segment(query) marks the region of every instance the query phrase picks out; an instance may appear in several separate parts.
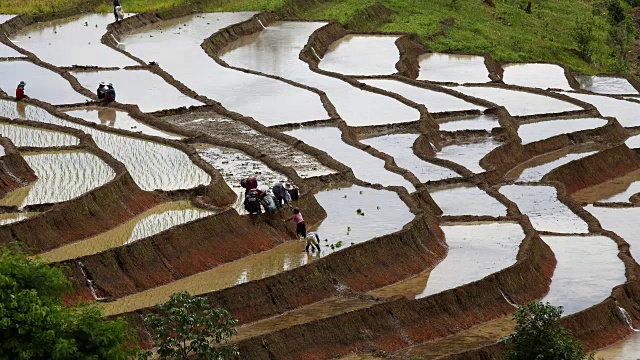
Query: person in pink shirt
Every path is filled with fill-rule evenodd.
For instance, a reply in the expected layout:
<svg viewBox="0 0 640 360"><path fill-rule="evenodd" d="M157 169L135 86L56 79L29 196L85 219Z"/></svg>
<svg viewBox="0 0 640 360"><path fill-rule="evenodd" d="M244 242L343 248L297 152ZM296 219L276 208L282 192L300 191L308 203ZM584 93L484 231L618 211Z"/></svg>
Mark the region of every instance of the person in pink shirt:
<svg viewBox="0 0 640 360"><path fill-rule="evenodd" d="M286 220L284 220L285 223L289 221L293 220L296 222L297 226L296 231L296 235L300 238L306 238L307 236L307 232L306 227L303 216L302 215L299 209L297 207L293 209L293 215L289 218Z"/></svg>

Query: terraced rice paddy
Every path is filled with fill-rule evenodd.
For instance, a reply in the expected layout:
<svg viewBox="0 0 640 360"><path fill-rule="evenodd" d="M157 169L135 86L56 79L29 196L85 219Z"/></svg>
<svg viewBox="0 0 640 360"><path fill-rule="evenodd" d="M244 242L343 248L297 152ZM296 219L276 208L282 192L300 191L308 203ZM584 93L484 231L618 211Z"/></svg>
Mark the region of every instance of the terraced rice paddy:
<svg viewBox="0 0 640 360"><path fill-rule="evenodd" d="M99 303L106 313L136 320L178 290L206 296L240 319L240 333L234 338L244 359L292 359L451 358L466 350L471 358L512 332L514 307L536 299L565 307L562 324L575 333L589 352L613 345L600 353L608 359L627 359L638 347L640 337L632 335L640 323L637 275L640 166L636 89L625 77L576 75L555 64L507 64L502 79L484 85L502 73L486 55L401 54L400 35L346 34L336 23L281 20L272 13L203 13L177 18L140 14L108 31L109 14L83 14L19 28L10 40L26 54L0 44L0 58L20 56L23 60L0 61L0 95L0 245L19 238L30 252L46 261L64 264L74 279L73 297ZM296 237L289 206L273 214L247 215L240 181L254 174L265 191L281 180L296 183L301 197L290 204L301 209L309 230L318 232L320 251L305 251L305 242ZM104 104L89 98L99 81L115 83L118 103ZM10 95L22 79L32 100L15 101Z"/></svg>

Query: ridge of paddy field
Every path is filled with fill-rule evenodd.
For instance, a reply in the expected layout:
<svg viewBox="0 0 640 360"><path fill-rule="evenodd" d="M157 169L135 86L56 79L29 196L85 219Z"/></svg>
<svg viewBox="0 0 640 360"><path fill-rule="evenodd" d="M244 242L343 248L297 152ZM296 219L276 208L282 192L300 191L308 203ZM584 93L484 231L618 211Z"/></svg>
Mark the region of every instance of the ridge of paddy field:
<svg viewBox="0 0 640 360"><path fill-rule="evenodd" d="M612 28L603 10L598 8L593 1L579 1L561 0L535 2L530 15L523 10L524 1L495 0L496 8L491 7L480 1L458 0L436 0L425 2L417 2L405 0L165 0L128 0L122 3L126 11L133 13L163 11L182 6L208 12L219 11L274 10L289 17L308 19L335 19L344 24L351 24L371 30L416 33L428 50L438 52L475 53L489 53L494 59L504 62L550 62L563 64L575 71L589 74L622 72L629 67L620 57L612 56L614 51L607 36ZM41 13L61 11L84 3L83 7L92 6L79 1L45 0L9 1L0 2L0 13ZM592 45L594 53L590 64L578 56L577 44L572 36L578 17L593 25ZM394 12L390 22L366 26L360 21L350 21L361 15L362 10L379 3ZM99 2L92 0L96 11L111 12L110 0ZM354 28L355 32L364 29Z"/></svg>

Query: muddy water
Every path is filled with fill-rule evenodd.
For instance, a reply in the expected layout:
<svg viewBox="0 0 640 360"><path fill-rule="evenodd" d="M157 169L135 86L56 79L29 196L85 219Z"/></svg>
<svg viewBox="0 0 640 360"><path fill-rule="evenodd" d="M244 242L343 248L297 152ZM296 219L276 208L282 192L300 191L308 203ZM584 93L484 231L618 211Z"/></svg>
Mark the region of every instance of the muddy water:
<svg viewBox="0 0 640 360"><path fill-rule="evenodd" d="M633 102L624 100L620 100L605 96L571 93L564 93L564 94L591 104L596 107L602 116L611 117L615 117L622 126L626 127L639 126L640 124L640 119L637 115L640 110L640 104Z"/></svg>
<svg viewBox="0 0 640 360"><path fill-rule="evenodd" d="M309 255L305 253L305 243L301 241L288 241L271 250L261 252L169 284L132 295L103 305L108 314L120 313L154 305L167 300L172 293L186 290L193 294L200 294L222 289L253 280L257 280L299 267L331 252L387 234L397 231L413 219L413 215L395 193L389 191L377 190L356 186L322 191L315 196L318 202L327 211L327 217L317 229L310 229L318 232L321 239L322 255ZM338 241L342 241L342 245L337 247ZM364 216L357 213L358 208ZM294 225L289 225L292 231ZM333 243L335 249L330 249Z"/></svg>
<svg viewBox="0 0 640 360"><path fill-rule="evenodd" d="M489 73L484 63L484 59L482 56L464 55L430 53L419 56L419 62L420 70L418 80L427 80L440 82L471 83L485 83L490 81L489 77Z"/></svg>
<svg viewBox="0 0 640 360"><path fill-rule="evenodd" d="M88 65L106 67L122 67L130 65L138 65L133 60L101 43L101 38L106 32L108 24L114 22L113 14L84 14L32 25L20 31L12 39L19 46L33 53L44 61L59 66Z"/></svg>
<svg viewBox="0 0 640 360"><path fill-rule="evenodd" d="M488 115L474 115L468 116L442 119L438 120L440 131L451 131L449 132L467 130L484 130L489 132L496 127L500 127L500 125L497 117Z"/></svg>
<svg viewBox="0 0 640 360"><path fill-rule="evenodd" d="M319 68L329 71L350 75L389 75L397 72L395 65L399 60L400 54L395 42L399 36L373 35L347 35L331 44L319 64Z"/></svg>
<svg viewBox="0 0 640 360"><path fill-rule="evenodd" d="M580 83L581 89L596 93L607 94L617 94L619 95L638 94L638 91L631 85L627 79L618 77L606 76L590 76L578 75L574 77Z"/></svg>
<svg viewBox="0 0 640 360"><path fill-rule="evenodd" d="M484 110L485 108L471 103L451 95L442 92L434 91L410 85L396 80L376 79L360 80L360 81L369 85L383 89L400 95L417 103L425 105L430 113L434 113L450 111L473 110Z"/></svg>
<svg viewBox="0 0 640 360"><path fill-rule="evenodd" d="M520 124L518 130L518 134L522 140L522 144L526 144L537 141L543 140L558 135L576 132L583 130L592 129L603 126L607 124L607 120L596 118L584 118L580 119L568 119L548 120L524 124Z"/></svg>
<svg viewBox="0 0 640 360"><path fill-rule="evenodd" d="M56 73L40 67L25 61L11 61L9 62L0 62L0 88L10 95L15 95L15 89L20 81L26 81L25 93L29 96L55 105L69 103L76 103L83 102L88 99L80 94L74 91L69 82Z"/></svg>
<svg viewBox="0 0 640 360"><path fill-rule="evenodd" d="M562 233L588 233L588 226L582 219L575 214L565 205L558 200L556 189L550 186L508 185L500 188L500 192L508 198L516 203L522 213L528 216L535 230Z"/></svg>
<svg viewBox="0 0 640 360"><path fill-rule="evenodd" d="M0 226L5 225L12 223L21 221L39 214L41 214L37 212L23 212L19 213L6 213L0 214Z"/></svg>
<svg viewBox="0 0 640 360"><path fill-rule="evenodd" d="M546 89L550 88L568 90L572 89L565 75L563 68L557 65L549 64L508 64L503 66L504 71L503 80L505 84Z"/></svg>
<svg viewBox="0 0 640 360"><path fill-rule="evenodd" d="M640 224L637 220L640 213L640 208L616 208L600 207L589 205L584 208L597 218L603 228L614 232L626 240L630 245L630 252L636 262L640 261L640 240L637 235L640 230Z"/></svg>
<svg viewBox="0 0 640 360"><path fill-rule="evenodd" d="M635 149L640 148L640 135L636 136L634 136L629 138L625 143L630 149Z"/></svg>
<svg viewBox="0 0 640 360"><path fill-rule="evenodd" d="M370 146L393 157L398 166L411 172L422 182L433 181L451 178L459 177L460 175L450 169L426 162L415 155L412 148L415 141L418 137L418 134L394 134L361 140L362 143Z"/></svg>
<svg viewBox="0 0 640 360"><path fill-rule="evenodd" d="M486 223L482 224L442 226L449 248L447 257L432 270L426 287L422 293L416 297L420 298L434 294L472 282L505 268L515 263L520 244L525 237L524 233L520 225L509 223Z"/></svg>
<svg viewBox="0 0 640 360"><path fill-rule="evenodd" d="M485 171L480 165L479 162L482 158L492 150L501 145L501 143L491 138L484 139L481 139L475 142L461 143L444 146L441 151L436 154L437 157L443 159L448 160L463 166L475 173L481 173Z"/></svg>
<svg viewBox="0 0 640 360"><path fill-rule="evenodd" d="M640 333L636 332L625 339L609 347L595 352L595 359L618 360L637 360L640 356Z"/></svg>
<svg viewBox="0 0 640 360"><path fill-rule="evenodd" d="M12 118L19 118L26 119L79 129L92 136L97 145L125 164L137 184L144 190L153 190L158 189L167 190L184 189L209 184L210 176L194 164L185 153L174 148L161 144L106 132L67 121L54 116L40 108L29 105L23 107L22 104L4 100L0 100L0 114Z"/></svg>
<svg viewBox="0 0 640 360"><path fill-rule="evenodd" d="M113 84L116 90L116 100L121 103L132 104L138 105L141 111L148 112L181 107L198 106L203 104L187 96L180 92L174 87L165 82L162 78L146 70L120 70L116 71L88 72L82 72L74 73L74 75L84 87L94 92L99 83L103 81Z"/></svg>
<svg viewBox="0 0 640 360"><path fill-rule="evenodd" d="M196 15L164 22L159 25L155 25L123 38L127 51L147 61L155 61L175 78L199 94L220 102L229 109L254 118L266 125L304 122L314 120L327 119L329 116L322 106L320 97L316 94L280 81L232 70L221 66L208 56L200 46L202 41L220 29L248 19L255 13L249 12L240 13L217 13Z"/></svg>
<svg viewBox="0 0 640 360"><path fill-rule="evenodd" d="M412 184L406 180L400 175L389 171L384 168L384 161L365 152L342 142L340 129L331 127L323 127L319 128L310 128L294 130L285 133L297 138L312 146L324 151L336 160L344 164L352 169L355 176L361 180L375 184L403 186L410 192L415 190Z"/></svg>
<svg viewBox="0 0 640 360"><path fill-rule="evenodd" d="M551 97L520 91L516 91L499 88L489 87L465 87L459 86L452 89L463 93L472 96L490 101L498 105L505 106L511 115L516 116L521 116L579 110L583 109L575 105Z"/></svg>
<svg viewBox="0 0 640 360"><path fill-rule="evenodd" d="M188 200L161 204L110 230L94 237L66 245L38 255L49 262L57 262L94 254L113 248L129 244L136 241L159 233L179 225L204 217L214 215L214 212L194 207Z"/></svg>
<svg viewBox="0 0 640 360"><path fill-rule="evenodd" d="M561 152L554 153L539 157L524 163L510 171L506 176L507 179L516 179L523 182L534 182L541 181L542 177L554 169L570 162L596 153L596 151L591 151L572 153L568 153L565 151L559 151Z"/></svg>
<svg viewBox="0 0 640 360"><path fill-rule="evenodd" d="M542 238L553 250L557 263L552 279L549 292L543 299L556 306L564 306L564 316L572 314L585 309L602 301L610 295L612 288L626 282L624 265L618 257L618 249L616 243L608 237L598 236L577 237L573 236L542 236Z"/></svg>
<svg viewBox="0 0 640 360"><path fill-rule="evenodd" d="M361 90L341 80L316 73L310 70L308 65L299 59L299 53L306 44L311 33L327 23L313 22L279 22L271 25L258 34L241 39L235 43L222 55L222 59L231 65L263 72L269 74L281 76L315 88L325 92L341 117L351 126L380 125L390 123L398 123L418 120L420 115L417 110L409 107L392 98Z"/></svg>
<svg viewBox="0 0 640 360"><path fill-rule="evenodd" d="M636 193L640 192L640 170L637 170L624 175L601 184L584 189L571 195L576 201L583 203L592 203L597 201L606 202L630 202L629 198Z"/></svg>
<svg viewBox="0 0 640 360"><path fill-rule="evenodd" d="M206 144L198 144L196 147L200 157L209 163L220 172L228 186L235 191L238 196L234 208L241 214L247 213L244 209L244 189L240 185L240 181L252 175L256 176L261 189L265 191L271 188L276 182L283 181L288 181L286 176L269 168L266 164L255 159L240 151L233 149L213 146Z"/></svg>
<svg viewBox="0 0 640 360"><path fill-rule="evenodd" d="M67 111L67 113L71 116L83 119L91 122L108 126L133 132L140 132L147 135L162 137L162 138L175 140L184 138L182 136L163 131L164 130L157 129L135 119L126 112L104 107L106 108L87 108L79 110Z"/></svg>
<svg viewBox="0 0 640 360"><path fill-rule="evenodd" d="M452 185L429 191L433 199L443 211L444 216L450 215L454 216L459 215L471 215L506 216L506 207L496 199L489 195L484 191L475 186L469 185Z"/></svg>
<svg viewBox="0 0 640 360"><path fill-rule="evenodd" d="M0 200L0 205L22 207L27 205L60 202L72 199L106 183L114 178L115 172L98 157L89 153L77 151L69 152L23 154L24 159L37 175L38 180L26 187L20 188L10 193Z"/></svg>
<svg viewBox="0 0 640 360"><path fill-rule="evenodd" d="M267 155L277 160L281 165L293 168L301 178L307 178L335 173L335 171L323 165L315 158L301 151L296 149L291 145L271 137L265 135L255 130L241 122L221 117L217 114L205 115L194 114L192 115L182 115L167 117L162 120L175 124L185 129L201 132L220 140L228 140L231 136L235 142L255 147L259 145L260 150Z"/></svg>
<svg viewBox="0 0 640 360"><path fill-rule="evenodd" d="M74 136L65 133L35 128L34 127L22 126L6 123L0 123L0 136L9 138L16 147L44 147L70 146L79 145L79 139Z"/></svg>

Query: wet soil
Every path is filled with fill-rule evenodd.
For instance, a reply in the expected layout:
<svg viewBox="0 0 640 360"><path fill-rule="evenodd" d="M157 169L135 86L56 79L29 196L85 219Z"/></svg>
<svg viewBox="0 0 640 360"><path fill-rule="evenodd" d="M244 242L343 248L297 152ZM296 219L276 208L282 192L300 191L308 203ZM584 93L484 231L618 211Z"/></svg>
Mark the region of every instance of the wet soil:
<svg viewBox="0 0 640 360"><path fill-rule="evenodd" d="M226 118L214 113L199 113L201 114L181 115L164 117L163 120L189 130L200 132L220 140L232 140L237 143L253 147L272 158L277 160L281 165L292 167L301 178L307 178L335 173L335 171L325 166L313 157L295 148L288 144L263 134L243 123Z"/></svg>

